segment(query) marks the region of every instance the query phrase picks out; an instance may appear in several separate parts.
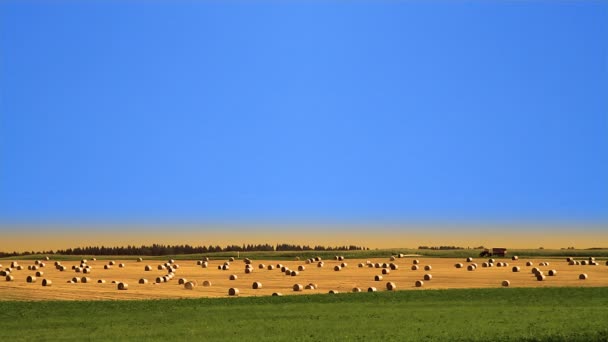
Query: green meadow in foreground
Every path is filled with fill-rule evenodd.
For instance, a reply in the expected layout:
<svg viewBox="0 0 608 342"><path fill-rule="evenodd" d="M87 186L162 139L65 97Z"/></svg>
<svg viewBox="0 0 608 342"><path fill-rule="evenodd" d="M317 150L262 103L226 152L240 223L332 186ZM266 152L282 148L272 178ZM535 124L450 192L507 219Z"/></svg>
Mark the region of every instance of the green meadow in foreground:
<svg viewBox="0 0 608 342"><path fill-rule="evenodd" d="M4 341L29 340L201 340L311 340L318 341L341 340L370 340L417 341L421 340L538 341L608 341L608 287L598 288L531 288L406 291L350 294L206 299L131 301L64 301L28 302L0 301L0 329Z"/></svg>

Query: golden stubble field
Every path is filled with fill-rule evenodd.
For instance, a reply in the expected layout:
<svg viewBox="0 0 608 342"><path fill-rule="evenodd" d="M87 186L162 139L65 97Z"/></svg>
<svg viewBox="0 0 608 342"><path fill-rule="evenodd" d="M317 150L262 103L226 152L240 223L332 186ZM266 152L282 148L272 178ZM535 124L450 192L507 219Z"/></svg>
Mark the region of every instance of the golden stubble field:
<svg viewBox="0 0 608 342"><path fill-rule="evenodd" d="M393 282L398 290L414 290L460 288L500 288L504 280L510 280L510 287L600 286L608 286L608 268L605 261L599 261L597 266L585 265L569 265L565 259L496 259L496 262L508 262L507 267L481 267L488 259L477 258L471 262L458 258L441 258L405 257L391 261L387 258L332 260L323 260L323 267L318 267L316 262L296 261L252 260L253 272L245 273L246 262L238 259L230 263L228 271L218 269L226 260L210 260L206 269L197 264L197 260L181 260L174 262L180 266L175 272L174 278L164 283L156 283L156 278L167 275L167 270L158 270L158 265L166 263L156 260L115 260L116 264L109 269L103 269L109 260L87 260L91 270L89 274L74 271L71 267L80 265L79 261L62 261L66 271L57 270L53 260L43 261L46 265L36 270L28 270L28 266L34 265L35 260L19 260L22 270L13 269L10 274L14 279L8 282L4 275L0 280L0 300L98 300L227 297L229 288L238 288L241 296L267 296L277 292L288 295L327 293L331 290L350 293L355 286L364 291L373 286L379 291L387 291L387 282ZM382 268L368 267L367 263L394 264L399 268L382 275ZM296 271L300 265L305 268L296 276L287 275L276 267L278 263ZM199 284L190 291L178 283L181 277ZM311 283L316 284L317 288L294 292L294 284L305 286ZM545 281L538 281L532 270L535 266L546 274ZM73 277L89 277L91 281L87 283L69 283ZM423 287L416 287L415 282L424 278L425 274L433 275L431 280L424 280ZM31 284L25 280L39 271L44 273ZM128 283L128 290L119 290L113 281ZM2 270L9 268L12 260L0 260ZM466 266L475 262L478 267L473 271L468 271ZM419 270L411 270L414 259L419 261ZM42 286L43 279L52 280L52 286ZM252 289L253 282L261 282L262 288ZM335 271L333 267L347 263L340 271ZM522 270L516 273L512 271L512 266L519 266ZM580 273L588 274L586 280L579 280ZM148 279L148 284L138 284L141 278ZM549 270L556 270L556 276L548 276ZM201 286L204 281L212 282L210 287ZM151 271L144 271L146 264L152 267ZM456 268L455 263L462 263L464 268ZM383 279L377 282L374 278L380 274ZM549 266L537 266L542 262L548 262ZM229 280L231 275L237 275L237 280ZM276 269L268 270L268 265L274 265ZM526 266L526 262L532 262L533 266ZM424 270L427 265L431 266L431 270ZM124 263L124 268L119 267L119 263ZM98 283L101 278L107 282ZM261 263L265 268L258 268Z"/></svg>

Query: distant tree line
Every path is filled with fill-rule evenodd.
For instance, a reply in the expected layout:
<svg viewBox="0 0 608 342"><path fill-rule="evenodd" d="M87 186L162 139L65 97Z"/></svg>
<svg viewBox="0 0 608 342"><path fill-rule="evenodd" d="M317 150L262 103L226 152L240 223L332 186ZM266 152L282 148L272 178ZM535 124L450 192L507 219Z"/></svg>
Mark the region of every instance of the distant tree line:
<svg viewBox="0 0 608 342"><path fill-rule="evenodd" d="M156 244L150 245L118 247L94 246L80 247L46 251L17 252L9 253L0 252L0 257L4 257L39 254L78 255L131 255L154 256L189 254L202 254L218 252L242 252L265 251L324 251L369 250L369 248L351 245L349 246L337 246L333 247L300 245L288 244L283 243L274 245L266 244L257 244L229 245L225 247L209 245L210 246L170 245Z"/></svg>
<svg viewBox="0 0 608 342"><path fill-rule="evenodd" d="M418 249L423 250L456 250L465 249L464 247L452 246L419 246Z"/></svg>

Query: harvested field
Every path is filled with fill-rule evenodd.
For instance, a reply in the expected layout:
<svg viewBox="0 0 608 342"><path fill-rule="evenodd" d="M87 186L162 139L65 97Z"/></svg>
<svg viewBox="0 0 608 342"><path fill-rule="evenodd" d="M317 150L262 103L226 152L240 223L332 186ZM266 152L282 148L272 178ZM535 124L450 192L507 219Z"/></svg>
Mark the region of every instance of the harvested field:
<svg viewBox="0 0 608 342"><path fill-rule="evenodd" d="M64 272L48 265L44 269L44 278L52 281L53 287L44 287L37 283L27 283L26 278L36 273L29 270L13 270L14 281L0 281L1 300L80 300L227 297L229 288L239 288L239 297L254 296L269 296L276 292L292 295L323 293L333 290L340 293L351 292L353 288L377 287L379 291L386 291L374 278L380 271L372 267L344 267L337 273L333 268L347 262L355 265L369 262L382 264L391 262L389 258L325 260L326 267L305 267L297 276L297 282L303 284L315 283L319 286L293 292L294 278L280 271L275 260L254 260L255 264L276 265L275 269L259 268L253 273L245 273L246 264L240 259L231 262L229 271L218 269L227 260L210 260L208 268L203 268L194 260L178 260L179 269L175 269L174 277L165 277L168 281L160 283L153 281L168 275L167 268L157 269L157 265L165 264L167 260L155 262L151 271L146 271L137 260L116 260L116 263L126 264L123 268L116 267L104 269L107 262L89 259L87 263L92 269L87 282L70 283L71 278L79 276L70 267L80 265L78 261L61 261L68 269ZM575 286L589 287L608 286L608 268L603 261L597 265L570 265L566 259L550 259L550 267L537 266L548 259L521 258L509 262L509 267L479 267L472 273L465 268L469 265L464 258L418 258L421 265L432 266L432 281L425 281L423 287L417 288L414 282L424 279L425 272L422 267L417 270L411 270L412 258L397 258L392 262L399 267L383 276L383 281L394 283L398 291L461 288L501 288L503 280L509 279L509 287L552 287ZM182 278L202 284L208 280L212 286L199 286L187 291L178 281ZM546 273L553 269L556 275L539 282L531 271L535 267ZM306 264L306 259L301 261L281 261L281 265L293 271ZM116 285L120 282L130 284L128 291L118 291ZM34 265L35 260L18 260L22 266ZM252 289L252 282L264 283L263 288ZM140 285L139 280L144 277L152 281ZM512 267L521 267L521 272L513 273ZM588 275L586 280L578 279L581 273ZM230 273L238 276L236 280L229 280ZM455 263L461 263L466 267L454 268ZM3 260L3 264L10 264L11 260ZM101 279L105 279L107 283L97 283ZM534 266L526 266L529 261Z"/></svg>

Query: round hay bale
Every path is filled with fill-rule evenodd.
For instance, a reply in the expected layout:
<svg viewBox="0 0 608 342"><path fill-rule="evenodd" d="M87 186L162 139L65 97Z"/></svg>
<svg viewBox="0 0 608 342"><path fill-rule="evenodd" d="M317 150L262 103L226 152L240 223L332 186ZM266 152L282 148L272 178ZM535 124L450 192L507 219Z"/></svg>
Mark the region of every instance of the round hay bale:
<svg viewBox="0 0 608 342"><path fill-rule="evenodd" d="M74 277L70 280L74 283L80 283L81 281L82 280L78 277Z"/></svg>
<svg viewBox="0 0 608 342"><path fill-rule="evenodd" d="M253 282L252 287L254 289L258 289L262 288L262 283L260 282Z"/></svg>
<svg viewBox="0 0 608 342"><path fill-rule="evenodd" d="M509 287L510 285L510 281L508 280L503 280L502 282L502 286L505 287Z"/></svg>
<svg viewBox="0 0 608 342"><path fill-rule="evenodd" d="M419 260L415 259L412 261L414 265L415 265L419 264Z"/></svg>
<svg viewBox="0 0 608 342"><path fill-rule="evenodd" d="M346 258L343 256L339 256L338 259L338 261L342 261Z"/></svg>
<svg viewBox="0 0 608 342"><path fill-rule="evenodd" d="M119 268L124 268L125 266L125 264L124 263L120 263L119 266Z"/></svg>
<svg viewBox="0 0 608 342"><path fill-rule="evenodd" d="M395 256L391 256L390 259L390 261L395 261L396 259L396 257Z"/></svg>
<svg viewBox="0 0 608 342"><path fill-rule="evenodd" d="M206 280L204 282L203 280L202 286L206 287L210 287L212 285L210 281Z"/></svg>
<svg viewBox="0 0 608 342"><path fill-rule="evenodd" d="M281 272L285 272L289 270L290 269L286 266L282 266L281 268Z"/></svg>
<svg viewBox="0 0 608 342"><path fill-rule="evenodd" d="M553 269L554 270L549 270L548 273L549 276L556 276L557 272L557 271Z"/></svg>
<svg viewBox="0 0 608 342"><path fill-rule="evenodd" d="M193 290L195 288L196 284L196 283L192 281L189 281L184 284L184 288L188 290Z"/></svg>
<svg viewBox="0 0 608 342"><path fill-rule="evenodd" d="M396 290L396 286L394 282L387 282L386 285L387 290L391 291Z"/></svg>
<svg viewBox="0 0 608 342"><path fill-rule="evenodd" d="M382 274L389 274L390 272L390 270L388 269L382 269Z"/></svg>
<svg viewBox="0 0 608 342"><path fill-rule="evenodd" d="M316 288L312 285L310 284L309 284L305 286L304 289L307 290L312 290Z"/></svg>
<svg viewBox="0 0 608 342"><path fill-rule="evenodd" d="M329 292L327 293L332 294L336 294L340 293L336 290L329 290Z"/></svg>
<svg viewBox="0 0 608 342"><path fill-rule="evenodd" d="M272 292L272 296L282 296L282 293L278 292L274 292L273 294Z"/></svg>
<svg viewBox="0 0 608 342"><path fill-rule="evenodd" d="M268 265L267 269L269 270L273 270L274 269L274 265Z"/></svg>
<svg viewBox="0 0 608 342"><path fill-rule="evenodd" d="M40 277L43 276L44 272L41 271L37 271L35 274L36 277Z"/></svg>
<svg viewBox="0 0 608 342"><path fill-rule="evenodd" d="M533 262L529 261L527 263L526 261L526 266L533 266Z"/></svg>
<svg viewBox="0 0 608 342"><path fill-rule="evenodd" d="M362 292L361 288L356 287L355 286L352 290L353 293L357 293Z"/></svg>
<svg viewBox="0 0 608 342"><path fill-rule="evenodd" d="M143 260L143 258L139 257L141 258L137 258L137 262L142 262Z"/></svg>
<svg viewBox="0 0 608 342"><path fill-rule="evenodd" d="M430 265L428 265L424 267L425 272L426 271L428 271L432 270L432 266Z"/></svg>
<svg viewBox="0 0 608 342"><path fill-rule="evenodd" d="M588 279L588 278L587 274L583 273L579 275L579 280L584 280Z"/></svg>
<svg viewBox="0 0 608 342"><path fill-rule="evenodd" d="M608 266L608 261L606 261L606 266Z"/></svg>
<svg viewBox="0 0 608 342"><path fill-rule="evenodd" d="M203 256L202 259L204 261L210 261L209 257Z"/></svg>
<svg viewBox="0 0 608 342"><path fill-rule="evenodd" d="M237 280L237 278L238 278L236 274L233 274L229 276L229 280Z"/></svg>
<svg viewBox="0 0 608 342"><path fill-rule="evenodd" d="M80 267L76 267L75 270L76 273L80 273L84 270Z"/></svg>
<svg viewBox="0 0 608 342"><path fill-rule="evenodd" d="M18 262L14 261L12 261L10 265L11 268L17 268L19 266Z"/></svg>
<svg viewBox="0 0 608 342"><path fill-rule="evenodd" d="M111 266L109 265L104 265L104 269L106 270L111 269Z"/></svg>
<svg viewBox="0 0 608 342"><path fill-rule="evenodd" d="M117 286L117 289L120 290L128 290L128 285L127 283L119 282Z"/></svg>
<svg viewBox="0 0 608 342"><path fill-rule="evenodd" d="M230 257L229 260L229 262L234 262L235 260L235 258L234 257Z"/></svg>
<svg viewBox="0 0 608 342"><path fill-rule="evenodd" d="M467 268L468 271L472 271L476 270L476 267L473 265L468 265Z"/></svg>
<svg viewBox="0 0 608 342"><path fill-rule="evenodd" d="M115 261L111 260L113 261L109 261L108 264L111 265L115 265Z"/></svg>
<svg viewBox="0 0 608 342"><path fill-rule="evenodd" d="M222 270L229 270L229 265L223 265L222 268Z"/></svg>
<svg viewBox="0 0 608 342"><path fill-rule="evenodd" d="M156 279L156 283L162 283L166 282L165 278L163 277L157 277Z"/></svg>
<svg viewBox="0 0 608 342"><path fill-rule="evenodd" d="M246 268L245 271L246 275L247 274L253 273L253 269L251 268Z"/></svg>
<svg viewBox="0 0 608 342"><path fill-rule="evenodd" d="M573 261L574 259L571 257L567 257L566 261L569 262Z"/></svg>
<svg viewBox="0 0 608 342"><path fill-rule="evenodd" d="M342 262L340 266L343 268L346 268L347 267L347 263L343 262L343 264Z"/></svg>
<svg viewBox="0 0 608 342"><path fill-rule="evenodd" d="M267 267L263 264L259 264L258 267L259 269L263 269ZM270 264L269 266L271 266Z"/></svg>
<svg viewBox="0 0 608 342"><path fill-rule="evenodd" d="M459 269L464 267L465 266L461 263L457 263L454 265L456 266L454 267Z"/></svg>
<svg viewBox="0 0 608 342"><path fill-rule="evenodd" d="M146 265L144 269L146 271L152 271L152 267L150 265Z"/></svg>
<svg viewBox="0 0 608 342"><path fill-rule="evenodd" d="M318 285L315 283L310 283L307 285L311 287L311 289L318 289Z"/></svg>
<svg viewBox="0 0 608 342"><path fill-rule="evenodd" d="M100 284L104 284L107 282L105 280L101 279L100 279L96 282Z"/></svg>
<svg viewBox="0 0 608 342"><path fill-rule="evenodd" d="M303 286L300 284L294 284L293 287L293 291L298 292L302 291L303 290Z"/></svg>
<svg viewBox="0 0 608 342"><path fill-rule="evenodd" d="M491 258L488 260L488 263L490 263L494 264L496 262L495 259Z"/></svg>
<svg viewBox="0 0 608 342"><path fill-rule="evenodd" d="M157 270L162 270L166 267L165 266L161 264L162 265L158 265L157 268Z"/></svg>
<svg viewBox="0 0 608 342"><path fill-rule="evenodd" d="M293 277L294 276L298 276L299 274L299 272L295 271L291 271L291 274L289 274Z"/></svg>
<svg viewBox="0 0 608 342"><path fill-rule="evenodd" d="M389 263L389 268L392 270L396 270L398 269L398 265L393 263L391 263L390 265Z"/></svg>
<svg viewBox="0 0 608 342"><path fill-rule="evenodd" d="M14 280L14 276L9 274L10 275L6 275L5 280L8 281L12 281Z"/></svg>
<svg viewBox="0 0 608 342"><path fill-rule="evenodd" d="M520 272L520 267L516 266L515 265L512 269L512 272Z"/></svg>
<svg viewBox="0 0 608 342"><path fill-rule="evenodd" d="M64 266L59 266L58 270L62 272L64 272L67 268Z"/></svg>
<svg viewBox="0 0 608 342"><path fill-rule="evenodd" d="M358 266L359 268L363 268L364 267L364 263L359 263Z"/></svg>
<svg viewBox="0 0 608 342"><path fill-rule="evenodd" d="M198 260L196 265L198 266L202 265L203 261L202 260Z"/></svg>
<svg viewBox="0 0 608 342"><path fill-rule="evenodd" d="M586 260L582 260L581 262L580 260L580 265L587 265L587 261Z"/></svg>
<svg viewBox="0 0 608 342"><path fill-rule="evenodd" d="M430 281L432 279L432 275L430 274L425 274L423 279L426 281Z"/></svg>
<svg viewBox="0 0 608 342"><path fill-rule="evenodd" d="M305 266L301 265L298 267L298 271L304 271L305 270Z"/></svg>
<svg viewBox="0 0 608 342"><path fill-rule="evenodd" d="M375 281L380 281L384 278L380 275L376 275L374 278Z"/></svg>
<svg viewBox="0 0 608 342"><path fill-rule="evenodd" d="M483 262L482 264L482 268L483 267L485 268L489 266L489 263L487 262Z"/></svg>
<svg viewBox="0 0 608 342"><path fill-rule="evenodd" d="M48 279L43 279L42 282L42 286L50 286L52 285L52 281Z"/></svg>
<svg viewBox="0 0 608 342"><path fill-rule="evenodd" d="M23 270L23 266L19 265L15 268L18 270Z"/></svg>
<svg viewBox="0 0 608 342"><path fill-rule="evenodd" d="M377 288L375 287L369 287L367 291L368 292L377 292Z"/></svg>
<svg viewBox="0 0 608 342"><path fill-rule="evenodd" d="M467 257L466 262L472 262L473 260L473 258L471 257Z"/></svg>
<svg viewBox="0 0 608 342"><path fill-rule="evenodd" d="M89 283L91 282L91 278L87 277L82 277L81 280L82 283Z"/></svg>
<svg viewBox="0 0 608 342"><path fill-rule="evenodd" d="M412 265L414 266L411 266L411 270L417 270L420 268L416 265Z"/></svg>
<svg viewBox="0 0 608 342"><path fill-rule="evenodd" d="M141 284L148 284L148 280L144 278L140 278L142 279L139 279L138 283Z"/></svg>
<svg viewBox="0 0 608 342"><path fill-rule="evenodd" d="M420 280L418 280L415 282L415 286L418 287L422 287L424 284L424 282Z"/></svg>
<svg viewBox="0 0 608 342"><path fill-rule="evenodd" d="M578 263L574 260L570 260L568 263L570 266L575 265Z"/></svg>
<svg viewBox="0 0 608 342"><path fill-rule="evenodd" d="M42 262L38 260L37 260L33 263L36 265L38 265Z"/></svg>
<svg viewBox="0 0 608 342"><path fill-rule="evenodd" d="M27 283L32 283L36 282L36 277L34 276L28 276L26 279Z"/></svg>
<svg viewBox="0 0 608 342"><path fill-rule="evenodd" d="M537 281L544 281L546 278L546 276L542 274L538 274L536 275Z"/></svg>
<svg viewBox="0 0 608 342"><path fill-rule="evenodd" d="M208 268L209 263L207 261L203 261L201 265L203 269L204 268Z"/></svg>
<svg viewBox="0 0 608 342"><path fill-rule="evenodd" d="M341 270L341 266L337 265L334 267L334 271L340 271Z"/></svg>
<svg viewBox="0 0 608 342"><path fill-rule="evenodd" d="M88 274L92 273L91 272L91 269L89 268L85 268L84 270L83 268L83 273Z"/></svg>
<svg viewBox="0 0 608 342"><path fill-rule="evenodd" d="M375 263L374 266L376 268L381 268L382 265L379 263Z"/></svg>

